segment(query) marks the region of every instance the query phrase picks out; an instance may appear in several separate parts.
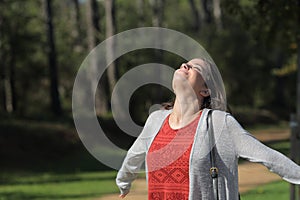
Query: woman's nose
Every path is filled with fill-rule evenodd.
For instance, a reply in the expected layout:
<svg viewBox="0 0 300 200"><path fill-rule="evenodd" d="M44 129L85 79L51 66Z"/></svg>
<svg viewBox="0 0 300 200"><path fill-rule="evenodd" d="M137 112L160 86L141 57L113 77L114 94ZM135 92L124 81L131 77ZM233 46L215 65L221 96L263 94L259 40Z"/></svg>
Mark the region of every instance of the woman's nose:
<svg viewBox="0 0 300 200"><path fill-rule="evenodd" d="M183 63L180 68L183 68L187 70L190 68L186 65L188 64Z"/></svg>

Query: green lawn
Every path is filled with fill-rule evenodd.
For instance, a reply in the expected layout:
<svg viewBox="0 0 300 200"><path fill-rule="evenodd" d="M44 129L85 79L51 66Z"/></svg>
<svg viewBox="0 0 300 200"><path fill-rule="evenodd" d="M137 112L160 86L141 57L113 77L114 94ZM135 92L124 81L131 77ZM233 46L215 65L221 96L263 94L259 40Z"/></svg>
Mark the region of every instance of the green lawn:
<svg viewBox="0 0 300 200"><path fill-rule="evenodd" d="M0 200L85 200L94 199L108 193L117 193L118 189L115 183L116 172L102 164L87 152L80 141L74 128L60 123L43 122L16 120L0 120L0 143L1 141L0 152L1 161L0 168Z"/></svg>
<svg viewBox="0 0 300 200"><path fill-rule="evenodd" d="M39 174L20 174L8 175L2 174L2 181L5 180L0 185L0 200L85 200L94 199L105 194L113 193L117 193L118 191L114 181L116 172L93 172L86 173L66 174L49 174L45 173ZM251 191L241 195L242 200L289 200L289 183L282 181L280 181L261 186Z"/></svg>
<svg viewBox="0 0 300 200"><path fill-rule="evenodd" d="M118 189L115 182L116 171L107 171L109 168L103 165L89 154L82 145L78 138L74 129L57 124L42 123L27 121L0 121L0 141L2 141L2 145L0 149L1 162L0 167L0 200L88 200L97 198L105 194L114 193L118 194ZM282 181L260 187L248 193L242 195L242 200L260 200L277 199L284 200L289 198L289 184ZM284 141L270 146L287 155L290 147L288 141Z"/></svg>
<svg viewBox="0 0 300 200"><path fill-rule="evenodd" d="M46 174L48 173L26 175L24 174L20 174L8 175L2 174L2 181L7 180L1 183L0 188L0 200L72 200L83 200L94 199L104 194L113 193L119 192L117 188L114 180L117 172L104 172L90 173L84 172L86 173L66 174Z"/></svg>
<svg viewBox="0 0 300 200"><path fill-rule="evenodd" d="M290 184L284 181L278 181L280 182L275 182L262 186L260 186L255 189L251 191L241 195L241 200L289 200L289 190Z"/></svg>

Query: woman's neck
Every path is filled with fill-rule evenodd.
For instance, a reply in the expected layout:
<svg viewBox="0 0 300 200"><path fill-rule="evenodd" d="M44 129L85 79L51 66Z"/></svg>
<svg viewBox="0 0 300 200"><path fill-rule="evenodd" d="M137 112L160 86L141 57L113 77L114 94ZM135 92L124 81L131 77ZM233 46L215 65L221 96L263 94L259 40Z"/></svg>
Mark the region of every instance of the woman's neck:
<svg viewBox="0 0 300 200"><path fill-rule="evenodd" d="M200 111L200 108L198 99L184 98L178 98L176 97L174 104L172 113L171 113L169 122L171 127L174 128L174 129L183 127L188 124L197 117Z"/></svg>

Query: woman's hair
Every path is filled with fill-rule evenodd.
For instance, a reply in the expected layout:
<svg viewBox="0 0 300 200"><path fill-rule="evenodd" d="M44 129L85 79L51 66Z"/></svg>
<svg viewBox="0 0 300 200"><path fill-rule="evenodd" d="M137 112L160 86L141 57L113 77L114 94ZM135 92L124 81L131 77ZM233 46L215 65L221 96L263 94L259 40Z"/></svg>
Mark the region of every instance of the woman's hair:
<svg viewBox="0 0 300 200"><path fill-rule="evenodd" d="M210 96L206 97L205 97L201 106L201 109L207 108L211 109L211 100ZM162 109L169 110L171 110L173 108L174 104L174 99L173 101L167 102L162 103L161 106L162 104Z"/></svg>
<svg viewBox="0 0 300 200"><path fill-rule="evenodd" d="M211 100L210 96L206 97L205 97L201 106L201 109L208 108L210 109L211 107Z"/></svg>
<svg viewBox="0 0 300 200"><path fill-rule="evenodd" d="M174 105L174 101L169 101L171 102L165 102L160 105L162 105L162 109L169 110L171 110L172 109Z"/></svg>
<svg viewBox="0 0 300 200"><path fill-rule="evenodd" d="M216 65L212 59L210 58L206 58L208 59L202 59L203 61L203 65L200 65L201 76L202 76L204 80L206 85L210 92L209 101L207 100L209 99L204 99L203 105L205 102L205 108L210 108L212 109L225 111L227 110L226 95L224 84L220 73Z"/></svg>

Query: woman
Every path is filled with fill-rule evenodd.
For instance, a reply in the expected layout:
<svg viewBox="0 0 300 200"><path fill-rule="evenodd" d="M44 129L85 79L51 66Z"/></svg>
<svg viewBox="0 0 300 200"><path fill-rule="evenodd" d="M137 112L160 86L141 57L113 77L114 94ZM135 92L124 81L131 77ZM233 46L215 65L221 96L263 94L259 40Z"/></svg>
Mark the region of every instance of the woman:
<svg viewBox="0 0 300 200"><path fill-rule="evenodd" d="M234 200L238 199L238 158L242 157L254 162L262 163L272 171L278 174L285 180L291 183L300 184L300 167L280 153L269 148L261 143L244 130L230 114L225 112L226 108L226 98L222 79L216 66L210 61L202 59L193 59L187 63L182 64L180 68L174 72L172 86L176 96L172 110L162 110L152 113L147 120L142 132L128 152L116 180L121 192L120 198L124 198L128 193L132 182L136 177L144 161L146 161L146 167L148 186L148 199L185 199L196 200L213 198L213 184L209 171L211 167L210 149L208 133L207 116L209 110L213 108L212 117L212 123L215 140L216 158L216 165L219 171L218 180L218 193L220 199Z"/></svg>

